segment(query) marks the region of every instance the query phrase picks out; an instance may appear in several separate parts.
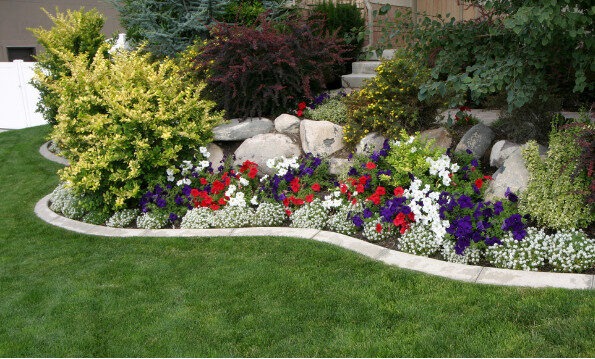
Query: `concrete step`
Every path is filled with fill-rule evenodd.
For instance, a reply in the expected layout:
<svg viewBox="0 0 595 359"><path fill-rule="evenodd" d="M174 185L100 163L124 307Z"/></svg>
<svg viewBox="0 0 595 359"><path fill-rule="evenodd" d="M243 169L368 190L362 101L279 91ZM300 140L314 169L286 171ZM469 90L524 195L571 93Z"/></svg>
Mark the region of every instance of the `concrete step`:
<svg viewBox="0 0 595 359"><path fill-rule="evenodd" d="M382 63L379 61L360 61L352 63L352 74L375 74L376 72L376 68Z"/></svg>
<svg viewBox="0 0 595 359"><path fill-rule="evenodd" d="M347 88L362 88L365 82L366 81L375 77L375 74L350 74L346 75L342 75L342 87Z"/></svg>

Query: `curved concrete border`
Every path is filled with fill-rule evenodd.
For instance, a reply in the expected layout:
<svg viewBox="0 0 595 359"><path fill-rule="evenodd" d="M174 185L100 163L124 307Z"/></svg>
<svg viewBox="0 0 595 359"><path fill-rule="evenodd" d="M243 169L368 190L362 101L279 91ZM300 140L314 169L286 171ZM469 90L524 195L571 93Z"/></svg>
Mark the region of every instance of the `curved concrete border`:
<svg viewBox="0 0 595 359"><path fill-rule="evenodd" d="M35 212L38 217L53 225L82 234L113 237L207 237L266 236L276 236L308 239L332 244L358 253L390 265L456 280L484 284L491 284L509 286L542 287L551 287L571 289L595 289L595 275L545 272L532 272L476 266L452 263L405 253L393 250L348 236L332 232L310 229L279 227L260 227L225 229L161 229L157 230L139 229L121 229L89 224L69 219L53 212L48 206L50 194L39 200L35 207Z"/></svg>
<svg viewBox="0 0 595 359"><path fill-rule="evenodd" d="M39 147L39 152L42 156L51 161L59 163L66 166L69 166L69 161L66 159L62 157L58 156L53 153L49 151L48 147L51 141L48 141L41 145L40 149Z"/></svg>

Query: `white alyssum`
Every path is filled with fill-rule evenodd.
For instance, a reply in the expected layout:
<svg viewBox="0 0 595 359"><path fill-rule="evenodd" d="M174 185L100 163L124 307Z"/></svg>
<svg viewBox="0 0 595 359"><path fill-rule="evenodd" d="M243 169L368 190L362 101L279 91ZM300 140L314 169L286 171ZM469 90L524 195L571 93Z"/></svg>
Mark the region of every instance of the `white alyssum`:
<svg viewBox="0 0 595 359"><path fill-rule="evenodd" d="M373 218L365 219L362 234L368 241L373 242L377 242L384 241L390 239L393 233L394 228L392 224L382 222L380 218ZM377 229L379 224L382 228L380 232Z"/></svg>
<svg viewBox="0 0 595 359"><path fill-rule="evenodd" d="M114 213L111 217L107 220L106 225L110 227L122 228L129 227L136 219L139 213L138 209L124 209Z"/></svg>
<svg viewBox="0 0 595 359"><path fill-rule="evenodd" d="M259 205L255 212L253 219L253 225L258 227L261 226L280 226L284 224L287 217L284 206L278 203L272 203L264 202Z"/></svg>
<svg viewBox="0 0 595 359"><path fill-rule="evenodd" d="M320 199L314 199L311 203L307 203L292 213L290 217L291 221L291 227L300 228L307 228L324 229L328 220L329 213L327 209L324 208Z"/></svg>
<svg viewBox="0 0 595 359"><path fill-rule="evenodd" d="M228 205L214 212L215 214L213 222L213 226L219 228L237 228L250 226L253 221L254 213L254 209L246 206L230 206Z"/></svg>
<svg viewBox="0 0 595 359"><path fill-rule="evenodd" d="M204 207L199 207L191 210L186 213L182 219L180 227L183 229L205 229L209 228L213 226L214 218L214 212L210 208Z"/></svg>
<svg viewBox="0 0 595 359"><path fill-rule="evenodd" d="M322 200L322 205L325 209L330 210L336 208L338 208L344 205L344 201L340 191L335 191L325 196L323 202Z"/></svg>
<svg viewBox="0 0 595 359"><path fill-rule="evenodd" d="M82 197L78 195L70 188L66 182L61 182L50 195L50 209L55 212L63 214L65 217L78 220L84 216L86 212L82 207L81 203L82 201Z"/></svg>
<svg viewBox="0 0 595 359"><path fill-rule="evenodd" d="M528 271L535 271L544 266L550 245L550 238L543 230L535 228L527 228L527 235L522 241L518 241L513 238L511 234L507 234L504 238L501 239L502 244L495 244L487 248L486 253L486 257L495 267Z"/></svg>
<svg viewBox="0 0 595 359"><path fill-rule="evenodd" d="M435 234L429 225L425 225L420 223L414 223L406 233L400 237L397 247L400 251L417 255L429 257L438 253L441 248L442 242L436 240Z"/></svg>
<svg viewBox="0 0 595 359"><path fill-rule="evenodd" d="M138 228L149 229L160 229L166 227L168 222L168 216L162 213L156 212L146 212L137 217L136 222Z"/></svg>
<svg viewBox="0 0 595 359"><path fill-rule="evenodd" d="M574 229L572 230L561 230L550 236L548 255L548 261L553 267L553 271L572 272L580 272L595 267L595 240L588 238L584 232Z"/></svg>
<svg viewBox="0 0 595 359"><path fill-rule="evenodd" d="M351 219L353 215L361 213L362 209L361 203L360 205L359 203L355 205L350 204L346 205L341 205L337 208L336 212L329 217L327 224L327 229L331 231L339 233L349 235L354 235L357 231L357 227L353 223Z"/></svg>
<svg viewBox="0 0 595 359"><path fill-rule="evenodd" d="M445 242L442 247L441 253L445 260L449 262L465 264L478 264L481 257L481 250L475 247L468 247L464 250L463 255L457 254L454 248L454 243Z"/></svg>

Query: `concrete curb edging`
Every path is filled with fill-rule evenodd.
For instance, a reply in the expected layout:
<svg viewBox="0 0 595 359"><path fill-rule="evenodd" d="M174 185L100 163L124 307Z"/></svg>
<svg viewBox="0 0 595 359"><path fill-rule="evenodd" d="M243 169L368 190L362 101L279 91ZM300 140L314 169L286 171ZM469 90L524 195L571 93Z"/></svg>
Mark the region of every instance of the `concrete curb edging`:
<svg viewBox="0 0 595 359"><path fill-rule="evenodd" d="M543 272L531 272L461 264L448 262L414 255L390 249L342 234L314 229L279 227L259 227L216 229L160 229L156 230L113 228L85 223L69 219L53 212L48 206L50 195L46 195L35 205L35 214L40 218L50 224L75 232L90 235L113 237L222 237L259 236L275 236L307 239L332 244L352 251L389 265L466 282L507 286L533 287L537 288L548 287L571 289L595 289L595 275L567 273Z"/></svg>
<svg viewBox="0 0 595 359"><path fill-rule="evenodd" d="M69 161L66 159L62 157L58 156L53 153L49 151L48 147L51 141L48 141L41 145L40 149L39 147L39 152L42 156L51 161L59 163L66 166L69 166Z"/></svg>

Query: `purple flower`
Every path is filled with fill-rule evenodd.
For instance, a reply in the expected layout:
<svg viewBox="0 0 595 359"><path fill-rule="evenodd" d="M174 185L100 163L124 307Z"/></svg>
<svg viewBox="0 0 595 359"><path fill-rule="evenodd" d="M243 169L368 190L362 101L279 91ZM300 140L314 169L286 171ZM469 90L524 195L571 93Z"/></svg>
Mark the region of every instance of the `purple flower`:
<svg viewBox="0 0 595 359"><path fill-rule="evenodd" d="M182 189L182 193L187 196L190 196L191 188L189 185L184 185Z"/></svg>
<svg viewBox="0 0 595 359"><path fill-rule="evenodd" d="M353 215L352 220L353 224L358 227L362 227L364 223L363 219L358 215L354 216Z"/></svg>
<svg viewBox="0 0 595 359"><path fill-rule="evenodd" d="M179 218L177 214L173 213L170 213L169 217L169 221L172 222L174 222Z"/></svg>
<svg viewBox="0 0 595 359"><path fill-rule="evenodd" d="M507 187L507 189L505 192L505 196L509 201L514 203L518 201L518 197L511 191L509 187Z"/></svg>
<svg viewBox="0 0 595 359"><path fill-rule="evenodd" d="M363 212L363 218L367 219L368 218L372 217L373 213L369 208L365 208Z"/></svg>
<svg viewBox="0 0 595 359"><path fill-rule="evenodd" d="M513 214L505 220L501 227L502 230L509 231L513 234L513 238L518 241L522 240L526 235L525 225L522 221L522 218L520 214Z"/></svg>
<svg viewBox="0 0 595 359"><path fill-rule="evenodd" d="M478 164L477 158L476 160L475 158L471 160L470 164L475 167L479 167L479 162Z"/></svg>
<svg viewBox="0 0 595 359"><path fill-rule="evenodd" d="M166 199L164 198L160 197L156 200L156 204L159 208L163 208L165 207L167 203L166 204Z"/></svg>
<svg viewBox="0 0 595 359"><path fill-rule="evenodd" d="M494 214L497 215L498 215L504 211L503 205L501 201L499 201L494 204Z"/></svg>
<svg viewBox="0 0 595 359"><path fill-rule="evenodd" d="M348 175L351 176L358 176L359 174L359 173L356 168L353 167L352 166L348 172Z"/></svg>
<svg viewBox="0 0 595 359"><path fill-rule="evenodd" d="M471 198L465 195L461 195L458 200L458 205L462 208L470 208L470 209L474 207L474 204Z"/></svg>
<svg viewBox="0 0 595 359"><path fill-rule="evenodd" d="M174 198L174 202L178 205L182 205L184 203L184 199L179 195L176 195L175 200Z"/></svg>

